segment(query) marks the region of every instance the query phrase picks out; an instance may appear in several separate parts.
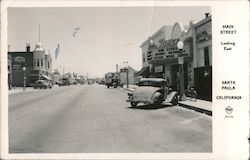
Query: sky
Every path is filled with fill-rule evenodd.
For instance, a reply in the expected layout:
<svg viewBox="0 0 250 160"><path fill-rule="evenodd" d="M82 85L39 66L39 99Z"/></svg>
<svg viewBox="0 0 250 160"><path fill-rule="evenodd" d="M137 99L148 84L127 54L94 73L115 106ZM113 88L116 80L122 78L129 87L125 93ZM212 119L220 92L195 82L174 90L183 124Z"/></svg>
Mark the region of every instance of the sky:
<svg viewBox="0 0 250 160"><path fill-rule="evenodd" d="M211 13L210 7L198 7L102 7L56 8L8 8L8 42L10 51L25 51L26 44L29 43L32 51L35 47L35 45L39 40L39 23L40 25L40 41L46 51L50 53L53 59L52 65L54 69L58 69L61 73L64 67L65 72L74 72L83 75L87 75L92 78L103 77L106 72L116 72L116 63L120 68L124 67L124 62L128 61L128 65L138 71L142 68L142 55L140 45L151 35L165 25L173 26L175 22L180 22L184 25L188 25L191 20L198 21L202 20L206 12ZM55 58L55 50L58 44L60 45L60 51L56 60Z"/></svg>

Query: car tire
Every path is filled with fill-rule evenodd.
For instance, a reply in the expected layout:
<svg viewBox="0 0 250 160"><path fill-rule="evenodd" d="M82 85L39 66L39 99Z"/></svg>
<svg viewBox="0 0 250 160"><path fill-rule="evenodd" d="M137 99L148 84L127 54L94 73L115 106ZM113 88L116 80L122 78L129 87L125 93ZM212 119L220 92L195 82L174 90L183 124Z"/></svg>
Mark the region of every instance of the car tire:
<svg viewBox="0 0 250 160"><path fill-rule="evenodd" d="M131 105L132 107L136 107L138 103L136 102L131 102Z"/></svg>
<svg viewBox="0 0 250 160"><path fill-rule="evenodd" d="M162 104L163 100L162 96L160 95L157 100L157 101L154 102L154 105L158 105L157 106Z"/></svg>
<svg viewBox="0 0 250 160"><path fill-rule="evenodd" d="M175 95L172 100L171 102L173 106L174 104L174 106L178 104L178 99L177 95Z"/></svg>

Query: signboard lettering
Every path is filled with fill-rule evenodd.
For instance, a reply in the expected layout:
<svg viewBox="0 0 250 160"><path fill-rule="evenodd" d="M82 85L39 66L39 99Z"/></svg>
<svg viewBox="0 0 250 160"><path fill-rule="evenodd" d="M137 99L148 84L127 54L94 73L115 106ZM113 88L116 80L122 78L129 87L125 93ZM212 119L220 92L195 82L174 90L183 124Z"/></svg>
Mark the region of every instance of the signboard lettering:
<svg viewBox="0 0 250 160"><path fill-rule="evenodd" d="M13 64L12 67L13 70L20 70L21 69L21 65L19 64Z"/></svg>
<svg viewBox="0 0 250 160"><path fill-rule="evenodd" d="M154 68L154 72L157 73L163 72L163 66L157 66Z"/></svg>
<svg viewBox="0 0 250 160"><path fill-rule="evenodd" d="M147 54L147 59L150 63L151 60L166 60L177 59L180 52L178 48L177 49L177 44L179 40L180 39L172 39L168 40L160 39L159 42L159 47L155 48L149 48ZM186 48L182 50L182 56L185 57L189 57L190 55L190 48L187 44L185 47Z"/></svg>
<svg viewBox="0 0 250 160"><path fill-rule="evenodd" d="M17 63L25 63L25 58L20 56L16 56L18 57L15 57L14 61Z"/></svg>

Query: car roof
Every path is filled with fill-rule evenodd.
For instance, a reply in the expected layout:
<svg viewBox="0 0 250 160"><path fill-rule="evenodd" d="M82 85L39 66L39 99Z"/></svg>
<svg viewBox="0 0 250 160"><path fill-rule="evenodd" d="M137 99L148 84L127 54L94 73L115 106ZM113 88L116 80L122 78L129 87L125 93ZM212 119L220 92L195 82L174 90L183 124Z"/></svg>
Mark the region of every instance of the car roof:
<svg viewBox="0 0 250 160"><path fill-rule="evenodd" d="M162 78L142 78L142 80L141 78L139 82L149 81L156 82L166 82L166 80Z"/></svg>

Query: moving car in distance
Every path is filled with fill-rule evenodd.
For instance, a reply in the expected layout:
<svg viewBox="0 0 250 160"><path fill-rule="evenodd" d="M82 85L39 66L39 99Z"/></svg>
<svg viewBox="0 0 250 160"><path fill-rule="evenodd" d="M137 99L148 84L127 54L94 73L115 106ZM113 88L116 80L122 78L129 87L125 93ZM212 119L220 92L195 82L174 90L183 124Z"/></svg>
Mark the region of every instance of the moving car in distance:
<svg viewBox="0 0 250 160"><path fill-rule="evenodd" d="M167 83L165 79L159 78L141 78L138 83L138 87L133 91L128 93L128 98L127 102L130 102L132 107L136 107L138 103L142 103L150 105L159 105L164 101L168 103L172 103L172 105L177 105L178 101L178 92L174 91L170 91L172 90L167 86Z"/></svg>
<svg viewBox="0 0 250 160"><path fill-rule="evenodd" d="M33 86L35 90L37 88L43 89L42 88L46 89L49 88L51 89L53 85L52 84L50 81L46 80L37 80L34 84Z"/></svg>

